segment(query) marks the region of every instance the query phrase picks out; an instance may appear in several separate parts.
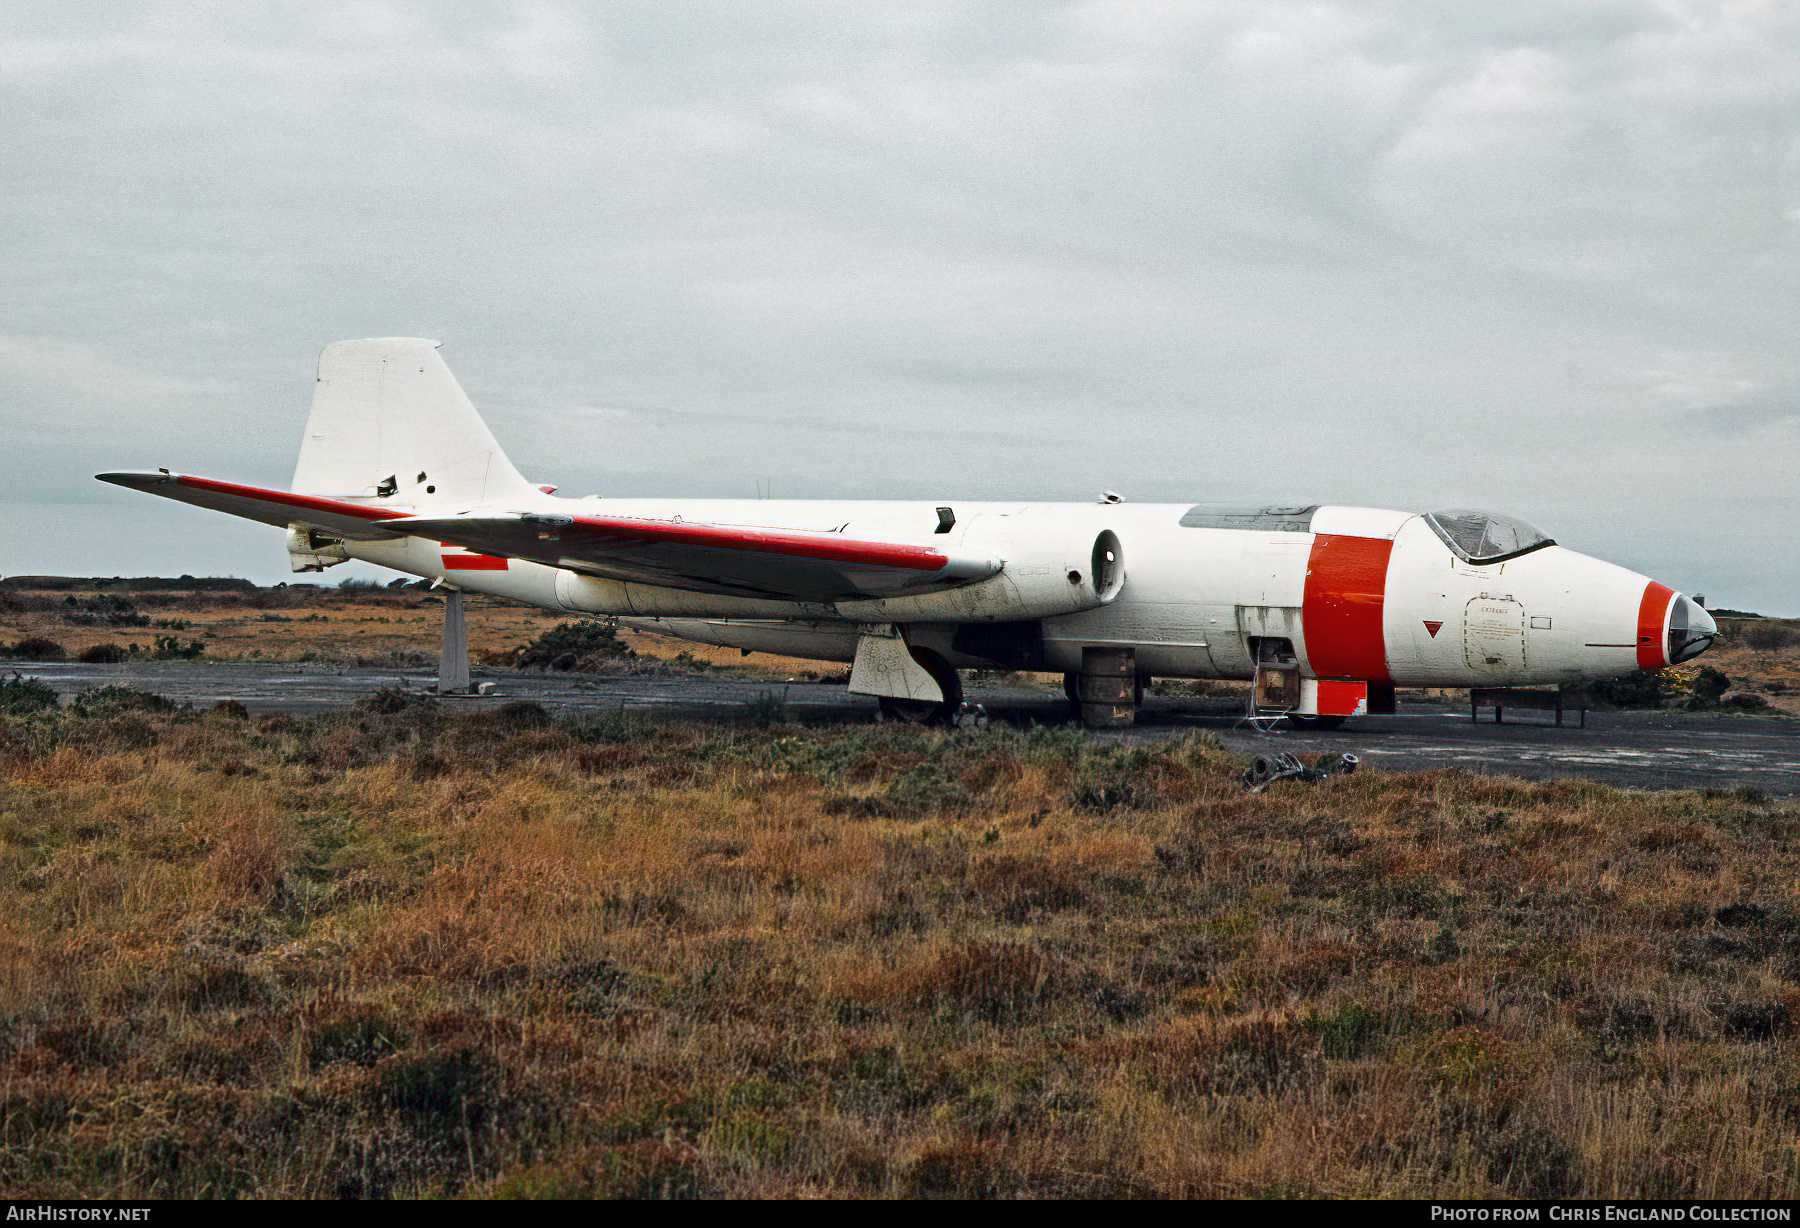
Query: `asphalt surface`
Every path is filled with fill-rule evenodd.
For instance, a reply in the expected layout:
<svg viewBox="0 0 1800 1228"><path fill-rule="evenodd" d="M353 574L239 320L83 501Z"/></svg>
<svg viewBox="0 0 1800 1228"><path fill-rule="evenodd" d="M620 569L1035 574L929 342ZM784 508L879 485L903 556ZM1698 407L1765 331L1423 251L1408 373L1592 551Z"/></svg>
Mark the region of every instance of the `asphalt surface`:
<svg viewBox="0 0 1800 1228"><path fill-rule="evenodd" d="M1589 712L1586 728L1556 727L1550 713L1522 712L1498 726L1487 709L1480 724L1471 723L1468 708L1445 704L1407 709L1402 715L1352 719L1335 732L1307 733L1254 729L1227 705L1206 700L1151 696L1131 729L1094 733L1095 738L1153 739L1192 729L1213 729L1229 749L1247 754L1352 752L1370 767L1403 770L1460 766L1474 771L1535 779L1580 778L1626 787L1689 789L1757 788L1772 796L1800 795L1800 720L1668 712ZM435 684L435 671L137 661L118 665L0 662L0 672L39 678L65 696L106 683L125 685L203 708L233 698L255 713L278 711L301 715L341 708L384 686L426 691ZM475 681L492 685L491 694L445 701L479 709L525 699L555 711L616 712L727 721L765 694L781 699L796 718L809 723L873 721L878 709L874 699L848 694L841 684L755 681L707 677L618 677L492 673L476 670ZM998 723L1061 725L1069 720L1062 695L1034 689L971 684L966 698Z"/></svg>

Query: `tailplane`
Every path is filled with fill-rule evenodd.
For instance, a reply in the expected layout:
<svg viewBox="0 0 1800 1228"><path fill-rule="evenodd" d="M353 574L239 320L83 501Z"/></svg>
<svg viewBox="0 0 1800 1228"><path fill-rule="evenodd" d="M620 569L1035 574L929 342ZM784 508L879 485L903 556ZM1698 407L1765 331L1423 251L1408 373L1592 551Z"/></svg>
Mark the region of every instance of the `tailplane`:
<svg viewBox="0 0 1800 1228"><path fill-rule="evenodd" d="M337 342L326 347L320 356L316 388L291 488L298 493L331 496L395 497L397 503L482 503L536 492L514 468L439 355L437 341L413 338L375 338Z"/></svg>

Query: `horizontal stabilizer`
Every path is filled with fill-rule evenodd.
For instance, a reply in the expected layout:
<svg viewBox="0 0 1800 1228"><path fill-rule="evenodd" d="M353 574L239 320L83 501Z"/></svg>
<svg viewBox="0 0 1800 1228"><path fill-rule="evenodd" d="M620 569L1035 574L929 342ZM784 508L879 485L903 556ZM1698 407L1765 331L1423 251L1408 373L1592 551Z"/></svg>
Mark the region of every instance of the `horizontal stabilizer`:
<svg viewBox="0 0 1800 1228"><path fill-rule="evenodd" d="M409 510L370 506L339 499L255 487L157 470L97 474L98 480L280 527L298 523L315 526L342 537L358 540L392 540L397 534L378 527L384 522L407 518Z"/></svg>
<svg viewBox="0 0 1800 1228"><path fill-rule="evenodd" d="M867 541L824 532L624 517L519 514L502 516L476 514L468 517L414 518L406 523L407 532L480 552L528 559L613 579L700 592L809 601L853 600L928 593L988 579L1003 570L1001 560L979 552L956 552L917 543Z"/></svg>

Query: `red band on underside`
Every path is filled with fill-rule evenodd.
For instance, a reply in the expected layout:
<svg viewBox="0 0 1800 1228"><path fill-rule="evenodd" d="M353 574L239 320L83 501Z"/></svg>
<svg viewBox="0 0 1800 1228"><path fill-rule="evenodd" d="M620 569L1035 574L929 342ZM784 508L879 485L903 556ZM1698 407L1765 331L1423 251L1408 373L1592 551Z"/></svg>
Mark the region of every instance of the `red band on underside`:
<svg viewBox="0 0 1800 1228"><path fill-rule="evenodd" d="M1653 580L1646 587L1640 603L1637 633L1637 662L1639 670L1652 671L1659 670L1668 664L1664 631L1669 604L1674 596L1673 590Z"/></svg>
<svg viewBox="0 0 1800 1228"><path fill-rule="evenodd" d="M1321 679L1318 684L1317 697L1317 714L1322 715L1359 716L1367 714L1367 682Z"/></svg>
<svg viewBox="0 0 1800 1228"><path fill-rule="evenodd" d="M1311 547L1303 599L1303 619L1306 649L1313 674L1322 678L1347 678L1386 683L1390 681L1385 652L1383 617L1386 577L1393 544L1391 539L1319 534Z"/></svg>
<svg viewBox="0 0 1800 1228"><path fill-rule="evenodd" d="M442 557L445 570L468 571L508 571L508 558L477 554L457 554L445 553Z"/></svg>

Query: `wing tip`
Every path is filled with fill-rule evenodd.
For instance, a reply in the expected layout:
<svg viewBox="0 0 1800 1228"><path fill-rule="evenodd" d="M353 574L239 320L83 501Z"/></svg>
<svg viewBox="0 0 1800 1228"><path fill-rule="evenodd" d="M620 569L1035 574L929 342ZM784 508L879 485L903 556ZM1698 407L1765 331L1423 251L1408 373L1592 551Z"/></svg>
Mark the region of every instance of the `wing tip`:
<svg viewBox="0 0 1800 1228"><path fill-rule="evenodd" d="M131 487L151 485L166 482L175 481L177 476L164 469L153 470L117 471L95 474L95 479L115 485Z"/></svg>

